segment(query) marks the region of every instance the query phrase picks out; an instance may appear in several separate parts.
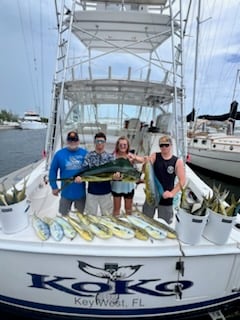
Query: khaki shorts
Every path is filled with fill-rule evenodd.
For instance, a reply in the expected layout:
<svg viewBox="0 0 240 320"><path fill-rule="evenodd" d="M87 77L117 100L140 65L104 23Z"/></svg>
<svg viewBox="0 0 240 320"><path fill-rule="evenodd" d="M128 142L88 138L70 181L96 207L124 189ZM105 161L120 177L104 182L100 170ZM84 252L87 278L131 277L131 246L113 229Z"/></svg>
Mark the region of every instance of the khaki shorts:
<svg viewBox="0 0 240 320"><path fill-rule="evenodd" d="M110 193L103 195L96 195L88 193L87 194L86 201L86 205L85 210L87 214L96 215L100 215L98 214L105 215L111 215L113 211L113 203L111 193ZM100 208L100 212L99 210Z"/></svg>

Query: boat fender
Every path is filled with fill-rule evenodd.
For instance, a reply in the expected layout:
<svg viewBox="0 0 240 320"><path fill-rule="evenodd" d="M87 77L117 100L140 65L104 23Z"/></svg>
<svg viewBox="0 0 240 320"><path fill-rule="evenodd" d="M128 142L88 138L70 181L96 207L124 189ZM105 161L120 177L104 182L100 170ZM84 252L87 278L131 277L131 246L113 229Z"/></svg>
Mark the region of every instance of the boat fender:
<svg viewBox="0 0 240 320"><path fill-rule="evenodd" d="M191 163L191 158L190 154L187 154L186 158L186 162Z"/></svg>

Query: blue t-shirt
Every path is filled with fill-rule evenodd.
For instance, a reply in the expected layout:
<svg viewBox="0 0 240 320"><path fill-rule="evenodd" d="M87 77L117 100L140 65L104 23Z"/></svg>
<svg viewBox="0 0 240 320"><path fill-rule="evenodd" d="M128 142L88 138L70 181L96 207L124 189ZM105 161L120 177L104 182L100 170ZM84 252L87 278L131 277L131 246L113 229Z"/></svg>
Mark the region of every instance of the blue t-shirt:
<svg viewBox="0 0 240 320"><path fill-rule="evenodd" d="M84 166L91 168L97 166L105 164L110 161L114 160L114 157L112 153L109 153L105 151L101 153L97 153L94 149L94 151L89 152L86 157L84 162ZM111 186L110 181L105 181L101 182L89 182L88 185L88 193L96 195L102 195L107 194L111 192Z"/></svg>
<svg viewBox="0 0 240 320"><path fill-rule="evenodd" d="M50 185L52 189L57 189L58 187L56 180L59 174L60 178L70 178L77 174L82 170L85 157L88 152L85 149L79 148L76 150L71 150L66 147L56 152L51 163L49 174ZM76 200L82 198L86 196L86 187L85 183L78 183L72 182L68 184L62 180L61 185L62 190L61 193L62 197L71 200Z"/></svg>

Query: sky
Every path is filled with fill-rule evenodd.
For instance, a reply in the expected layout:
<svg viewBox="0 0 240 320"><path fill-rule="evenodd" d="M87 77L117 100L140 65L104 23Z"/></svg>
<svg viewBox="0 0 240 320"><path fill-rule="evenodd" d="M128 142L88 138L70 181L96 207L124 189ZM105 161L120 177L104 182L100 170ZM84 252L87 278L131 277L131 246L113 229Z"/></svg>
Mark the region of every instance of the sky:
<svg viewBox="0 0 240 320"><path fill-rule="evenodd" d="M1 10L0 29L0 37L1 35L0 48L1 55L0 64L0 109L4 109L13 113L21 117L25 111L31 110L39 112L43 116L48 116L51 102L51 94L53 74L55 69L57 35L54 0L1 0L0 5Z"/></svg>
<svg viewBox="0 0 240 320"><path fill-rule="evenodd" d="M193 106L194 78L196 79L195 102L194 106L198 115L203 114L219 114L229 112L231 101L236 100L240 103L240 86L238 69L240 69L240 21L239 17L240 11L240 0L202 0L200 13L199 26L199 33L197 67L196 78L195 76L195 71L194 58L196 46L196 36L192 37L197 27L197 14L192 15L192 26L188 30L186 39L185 49L187 53L185 59L186 69L185 76L187 101L186 106L186 111L190 112ZM194 9L197 11L197 4Z"/></svg>
<svg viewBox="0 0 240 320"><path fill-rule="evenodd" d="M1 57L0 62L0 108L11 112L21 117L25 111L31 110L40 112L41 116L49 116L51 101L52 82L55 69L57 34L54 0L0 0L1 13L0 28L1 41L0 46ZM185 46L186 55L184 59L186 98L185 114L191 111L195 99L195 108L198 114L219 114L228 112L233 99L240 102L240 87L238 71L240 67L240 0L202 0L199 24L200 30L198 48L198 60L196 78L195 96L193 100L196 37L197 19L197 1L193 1L195 10L190 13L192 23L188 24L186 31Z"/></svg>

